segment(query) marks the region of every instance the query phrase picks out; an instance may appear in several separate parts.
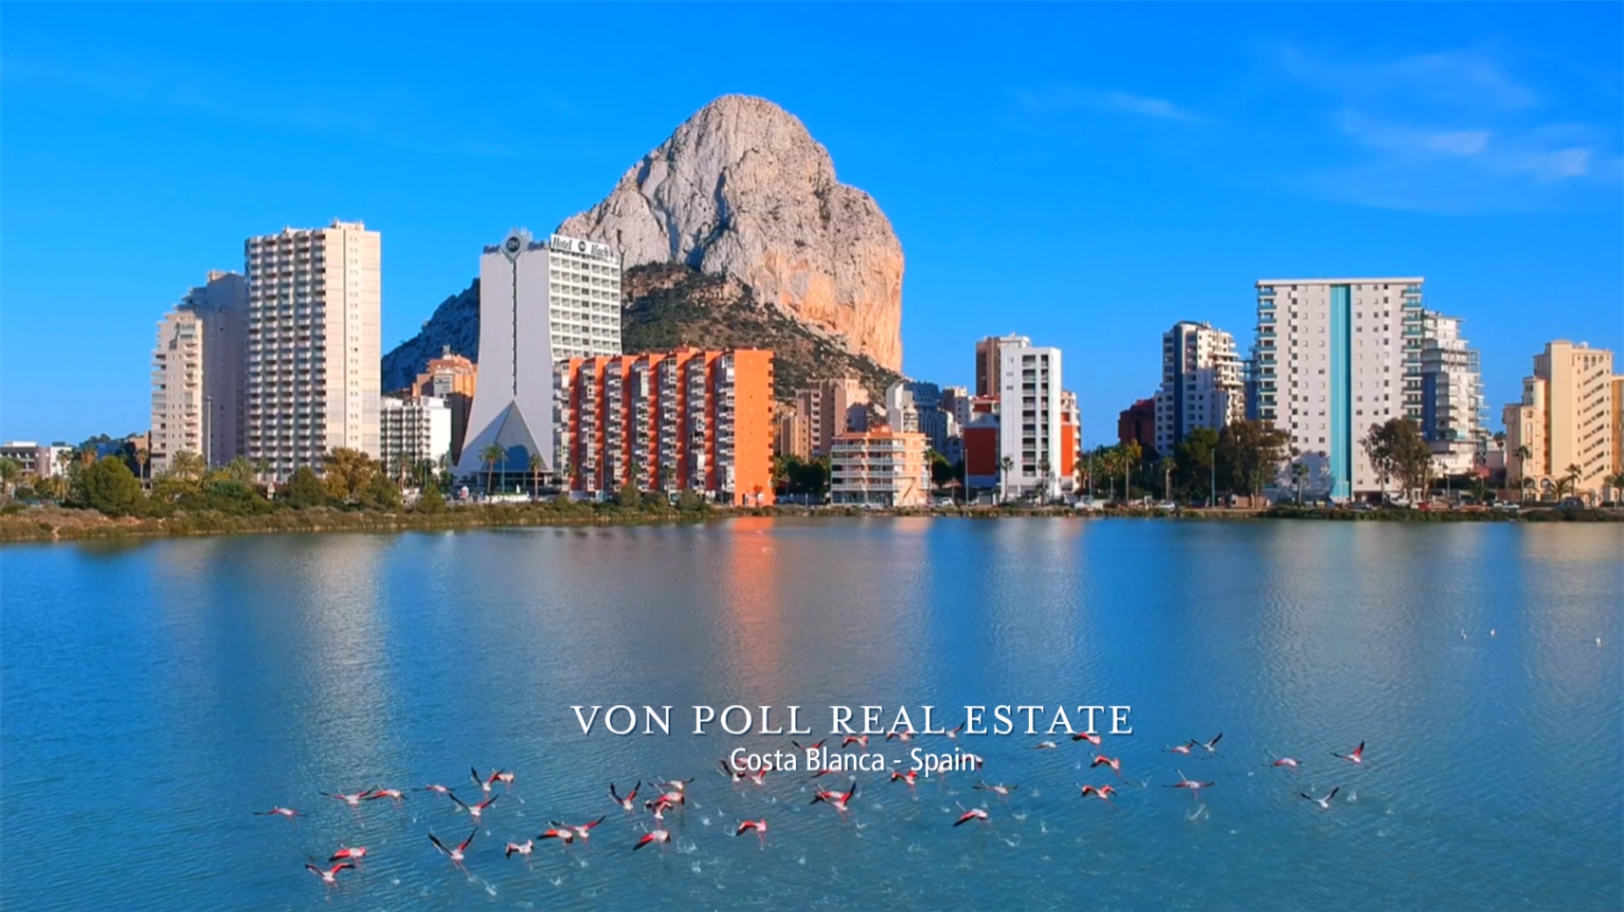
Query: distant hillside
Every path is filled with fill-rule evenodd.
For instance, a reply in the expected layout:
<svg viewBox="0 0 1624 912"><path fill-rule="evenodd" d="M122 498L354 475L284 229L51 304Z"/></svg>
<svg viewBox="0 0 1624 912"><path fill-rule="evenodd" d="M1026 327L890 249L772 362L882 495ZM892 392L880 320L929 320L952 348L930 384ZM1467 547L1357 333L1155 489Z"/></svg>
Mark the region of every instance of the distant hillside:
<svg viewBox="0 0 1624 912"><path fill-rule="evenodd" d="M443 347L449 345L453 352L477 361L479 336L479 282L477 277L466 290L444 300L422 326L419 333L387 353L382 360L382 391L389 392L402 389L415 381L417 375L424 370L429 359L440 356Z"/></svg>
<svg viewBox="0 0 1624 912"><path fill-rule="evenodd" d="M734 278L705 274L683 264L649 264L626 269L622 285L626 304L622 319L623 349L629 353L669 350L684 345L716 349L756 347L774 350L775 398L783 402L792 399L795 391L814 379L850 376L860 377L876 401L882 401L885 389L901 377L864 356L853 354L836 342L820 336L780 310L762 305L748 286Z"/></svg>

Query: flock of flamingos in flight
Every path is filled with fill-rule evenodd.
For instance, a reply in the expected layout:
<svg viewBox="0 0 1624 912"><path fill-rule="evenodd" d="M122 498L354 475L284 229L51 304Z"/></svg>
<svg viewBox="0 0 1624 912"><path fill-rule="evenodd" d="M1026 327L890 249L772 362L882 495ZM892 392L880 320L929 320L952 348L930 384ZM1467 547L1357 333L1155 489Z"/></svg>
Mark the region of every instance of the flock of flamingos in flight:
<svg viewBox="0 0 1624 912"><path fill-rule="evenodd" d="M619 813L642 823L640 836L628 846L632 852L657 844L664 850L673 838L665 823L669 814L679 819L688 804L690 779L652 780L648 798L641 780L622 793L613 782L608 785L608 798ZM431 830L426 836L431 846L459 870L469 858L469 850L493 806L516 781L513 771L494 770L484 777L471 767L469 796L477 790L479 800L470 803L445 784L431 784L415 790L445 797L458 814L466 814L473 826L463 839L449 845ZM552 839L564 846L589 843L593 830L607 819L608 814L578 825L554 821L536 836L505 843L504 857L529 859L542 843ZM359 869L369 854L366 846L341 844L326 859L325 865L307 862L303 867L329 889L338 885L340 872ZM376 787L353 792L319 792L321 796L357 810L367 803L386 799L397 806L407 799L406 789ZM843 792L827 786L814 786L810 804L830 807L846 823L858 797L858 783L853 777ZM1087 742L1097 750L1087 769L1107 768L1124 786L1121 757L1109 757L1100 751L1103 739L1090 731L1071 736L1071 742ZM722 759L719 770L735 786L765 787L770 765L757 770L737 769ZM1202 758L1217 754L1222 732L1207 741L1192 740L1166 749L1164 753ZM951 827L992 824L991 800L970 808L961 804ZM739 819L733 831L735 836L754 835L764 847L769 834L768 819ZM1079 784L1080 799L1095 798L1114 809L1115 784ZM1202 790L1214 787L1216 781L1201 781L1176 770L1179 779L1163 787L1187 790L1199 802ZM1019 785L976 781L973 790L1007 801ZM1320 797L1299 791L1300 797L1329 812L1341 789L1339 785ZM255 816L280 817L295 822L306 814L289 807L275 806L268 810L253 812ZM917 771L892 772L888 780L915 792L920 777ZM1330 755L1353 766L1364 766L1364 741L1350 752ZM1294 772L1304 763L1296 757L1277 756L1267 765ZM868 737L847 735L838 748L867 750ZM1059 742L1047 740L1035 744L1032 750L1061 750ZM886 737L910 741L915 737L912 732L897 732ZM832 767L812 772L813 781L838 770ZM823 749L825 741L819 741L800 750ZM945 734L955 741L959 728Z"/></svg>

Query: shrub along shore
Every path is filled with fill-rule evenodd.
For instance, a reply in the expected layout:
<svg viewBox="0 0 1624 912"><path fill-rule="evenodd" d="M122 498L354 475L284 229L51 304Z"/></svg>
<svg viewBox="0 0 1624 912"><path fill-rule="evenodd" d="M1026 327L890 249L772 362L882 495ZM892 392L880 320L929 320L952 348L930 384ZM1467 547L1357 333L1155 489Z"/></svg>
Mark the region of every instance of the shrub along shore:
<svg viewBox="0 0 1624 912"><path fill-rule="evenodd" d="M488 528L567 527L691 523L745 517L912 517L982 519L1021 517L1120 518L1202 520L1260 520L1283 519L1410 522L1624 522L1620 511L1532 508L1515 512L1491 511L1348 510L1281 506L1266 510L1231 509L1167 511L1136 509L1110 509L1086 514L1070 508L1018 506L922 509L874 509L785 506L750 508L730 508L692 502L679 509L653 497L638 504L554 502L452 506L430 511L403 509L352 509L318 506L256 514L233 514L212 510L178 511L159 517L110 517L96 510L12 505L0 512L0 543L37 542L265 533L358 532L384 533Z"/></svg>

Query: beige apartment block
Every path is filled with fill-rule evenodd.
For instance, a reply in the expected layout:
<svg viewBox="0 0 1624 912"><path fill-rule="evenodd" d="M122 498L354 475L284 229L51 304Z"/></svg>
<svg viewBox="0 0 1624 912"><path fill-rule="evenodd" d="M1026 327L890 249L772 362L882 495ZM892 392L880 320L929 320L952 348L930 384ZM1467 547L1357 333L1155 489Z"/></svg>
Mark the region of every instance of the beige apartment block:
<svg viewBox="0 0 1624 912"><path fill-rule="evenodd" d="M1505 407L1507 477L1509 486L1522 489L1524 478L1532 480L1534 493L1551 499L1571 482L1573 490L1561 493L1595 499L1606 495L1607 479L1616 465L1615 379L1612 352L1560 340L1547 343L1544 352L1534 357L1534 375L1524 378L1522 399ZM1517 455L1526 446L1527 456Z"/></svg>
<svg viewBox="0 0 1624 912"><path fill-rule="evenodd" d="M249 460L266 464L270 477L281 482L303 465L321 471L326 453L342 447L380 456L381 238L362 223L336 221L322 229L285 229L280 233L249 238L245 243L248 293L245 450Z"/></svg>

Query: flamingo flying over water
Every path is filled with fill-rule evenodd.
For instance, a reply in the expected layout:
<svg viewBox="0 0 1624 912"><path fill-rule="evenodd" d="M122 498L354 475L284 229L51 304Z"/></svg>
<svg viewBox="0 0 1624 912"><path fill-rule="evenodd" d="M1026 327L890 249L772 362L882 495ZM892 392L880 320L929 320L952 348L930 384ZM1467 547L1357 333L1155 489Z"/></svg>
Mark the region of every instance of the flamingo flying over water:
<svg viewBox="0 0 1624 912"><path fill-rule="evenodd" d="M305 863L305 868L313 874L319 877L325 886L332 887L337 885L337 873L342 870L355 868L355 865L346 862L333 865L330 869L324 870L311 863Z"/></svg>
<svg viewBox="0 0 1624 912"><path fill-rule="evenodd" d="M764 843L768 827L767 823L765 819L747 820L740 821L736 828L735 835L738 836L750 831L754 831L760 841Z"/></svg>
<svg viewBox="0 0 1624 912"><path fill-rule="evenodd" d="M1300 793L1300 797L1315 802L1321 809L1326 811L1330 810L1331 802L1340 790L1339 786L1333 788L1325 797L1316 798L1305 793Z"/></svg>
<svg viewBox="0 0 1624 912"><path fill-rule="evenodd" d="M810 804L826 803L832 806L843 815L849 810L849 802L857 795L858 785L853 779L849 790L843 793L826 790L817 790Z"/></svg>
<svg viewBox="0 0 1624 912"><path fill-rule="evenodd" d="M468 805L460 799L453 793L447 793L450 800L463 810L468 813L475 822L481 821L483 812L501 796L493 795L474 805Z"/></svg>
<svg viewBox="0 0 1624 912"><path fill-rule="evenodd" d="M477 825L464 840L454 848L447 848L433 833L429 833L429 838L437 850L444 854L456 865L460 867L465 859L467 848L478 832Z"/></svg>
<svg viewBox="0 0 1624 912"><path fill-rule="evenodd" d="M613 783L609 784L609 792L612 798L625 812L630 813L634 812L635 808L634 801L641 786L641 782L639 779L631 791L624 796L618 794Z"/></svg>
<svg viewBox="0 0 1624 912"><path fill-rule="evenodd" d="M1356 764L1362 764L1363 760L1362 755L1365 748L1365 742L1361 741L1357 747L1350 753L1345 755L1332 752L1332 756L1349 761Z"/></svg>
<svg viewBox="0 0 1624 912"><path fill-rule="evenodd" d="M273 806L270 810L261 812L252 812L254 816L278 816L283 817L292 821L296 818L304 816L303 814L293 809L279 806Z"/></svg>

